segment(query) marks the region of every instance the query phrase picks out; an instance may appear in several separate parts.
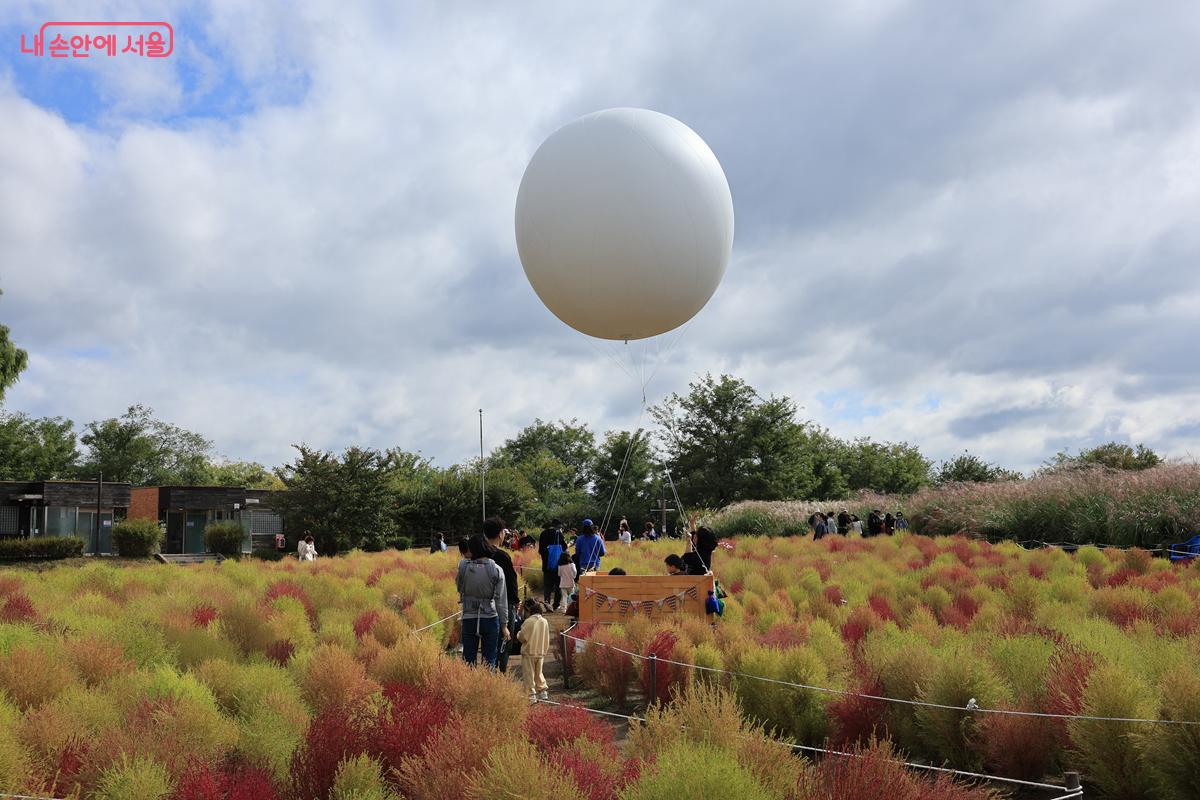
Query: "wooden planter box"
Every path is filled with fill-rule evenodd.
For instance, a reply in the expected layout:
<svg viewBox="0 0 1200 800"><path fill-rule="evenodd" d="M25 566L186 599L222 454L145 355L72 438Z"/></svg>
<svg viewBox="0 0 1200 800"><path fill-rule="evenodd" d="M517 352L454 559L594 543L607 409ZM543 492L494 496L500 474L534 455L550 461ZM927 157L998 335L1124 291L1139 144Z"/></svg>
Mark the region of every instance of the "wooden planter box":
<svg viewBox="0 0 1200 800"><path fill-rule="evenodd" d="M586 574L579 579L579 622L623 623L636 618L654 618L676 614L706 617L705 603L709 591L713 590L713 576L649 576Z"/></svg>

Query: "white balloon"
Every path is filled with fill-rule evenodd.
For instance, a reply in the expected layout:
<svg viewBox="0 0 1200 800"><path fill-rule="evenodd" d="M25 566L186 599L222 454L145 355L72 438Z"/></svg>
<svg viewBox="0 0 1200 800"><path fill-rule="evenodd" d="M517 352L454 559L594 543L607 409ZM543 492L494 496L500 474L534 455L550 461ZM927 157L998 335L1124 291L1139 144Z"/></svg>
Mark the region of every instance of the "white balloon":
<svg viewBox="0 0 1200 800"><path fill-rule="evenodd" d="M687 322L707 303L722 279L730 257L734 231L733 203L726 177L713 152L693 130L670 116L644 109L615 108L586 115L553 132L537 150L526 169L517 195L515 219L517 246L527 278L543 303L562 321L588 335L612 340L633 340L665 333Z"/></svg>

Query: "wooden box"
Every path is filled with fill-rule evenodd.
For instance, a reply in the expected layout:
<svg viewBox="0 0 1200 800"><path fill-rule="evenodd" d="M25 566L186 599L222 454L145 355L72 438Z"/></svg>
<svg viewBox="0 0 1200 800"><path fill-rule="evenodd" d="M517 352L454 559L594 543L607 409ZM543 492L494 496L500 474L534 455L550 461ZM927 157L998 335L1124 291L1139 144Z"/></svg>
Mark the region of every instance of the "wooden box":
<svg viewBox="0 0 1200 800"><path fill-rule="evenodd" d="M579 578L579 622L621 623L640 617L653 618L671 614L682 614L705 617L705 604L709 591L713 590L713 577L679 575L669 576L649 576L588 574Z"/></svg>

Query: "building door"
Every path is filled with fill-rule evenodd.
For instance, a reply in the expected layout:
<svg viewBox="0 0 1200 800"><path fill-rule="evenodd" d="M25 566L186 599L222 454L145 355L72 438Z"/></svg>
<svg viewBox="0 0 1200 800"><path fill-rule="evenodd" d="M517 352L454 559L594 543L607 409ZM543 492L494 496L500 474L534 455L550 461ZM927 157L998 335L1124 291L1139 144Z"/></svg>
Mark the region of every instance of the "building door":
<svg viewBox="0 0 1200 800"><path fill-rule="evenodd" d="M171 511L166 514L167 529L166 540L162 552L173 554L180 554L184 552L184 513L177 511Z"/></svg>
<svg viewBox="0 0 1200 800"><path fill-rule="evenodd" d="M91 510L87 510L79 509L76 521L75 535L85 541L84 552L93 555L97 552L96 548L97 540L95 526L95 512Z"/></svg>
<svg viewBox="0 0 1200 800"><path fill-rule="evenodd" d="M206 552L203 533L207 520L207 512L189 512L186 516L184 547L184 553L202 553Z"/></svg>
<svg viewBox="0 0 1200 800"><path fill-rule="evenodd" d="M112 541L111 537L113 522L113 516L112 512L103 512L100 516L100 553L109 554L113 553Z"/></svg>

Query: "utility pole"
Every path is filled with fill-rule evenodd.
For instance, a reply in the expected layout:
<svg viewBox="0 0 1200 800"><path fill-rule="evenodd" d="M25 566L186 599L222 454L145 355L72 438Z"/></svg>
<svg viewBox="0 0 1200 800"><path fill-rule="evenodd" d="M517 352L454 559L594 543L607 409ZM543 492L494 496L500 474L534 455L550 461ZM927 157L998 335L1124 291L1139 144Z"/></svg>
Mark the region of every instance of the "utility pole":
<svg viewBox="0 0 1200 800"><path fill-rule="evenodd" d="M483 422L483 409L479 408L479 415L480 445L480 472L482 521L486 521L487 517L486 510L486 469L484 457Z"/></svg>
<svg viewBox="0 0 1200 800"><path fill-rule="evenodd" d="M676 509L668 507L665 492L666 487L665 482L660 480L661 498L657 508L650 508L651 513L658 511L660 514L660 536L667 537L666 523L667 515L668 511L676 511Z"/></svg>
<svg viewBox="0 0 1200 800"><path fill-rule="evenodd" d="M98 473L97 486L97 493L95 523L95 543L93 551L93 555L100 556L100 547L101 513L102 495L103 475L102 471Z"/></svg>

